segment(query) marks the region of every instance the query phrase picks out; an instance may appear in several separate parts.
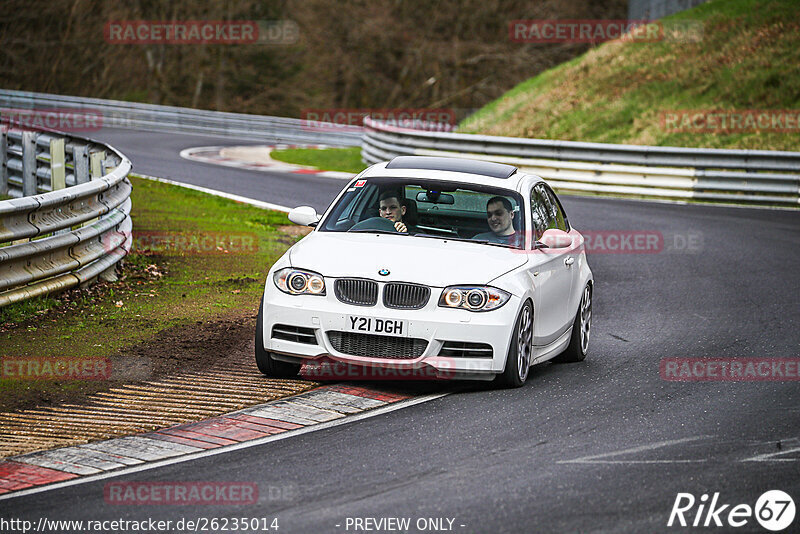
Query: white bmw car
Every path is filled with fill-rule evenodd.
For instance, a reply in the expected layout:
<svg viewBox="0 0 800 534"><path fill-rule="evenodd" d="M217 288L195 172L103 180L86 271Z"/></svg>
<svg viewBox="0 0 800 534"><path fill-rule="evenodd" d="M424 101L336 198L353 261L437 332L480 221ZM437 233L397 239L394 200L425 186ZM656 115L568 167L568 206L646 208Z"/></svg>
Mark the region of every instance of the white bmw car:
<svg viewBox="0 0 800 534"><path fill-rule="evenodd" d="M586 357L591 329L593 280L580 233L573 229L556 195L542 179L508 165L453 158L404 156L369 167L350 182L321 217L312 207L294 208L288 218L315 229L293 246L270 268L258 317L255 354L258 367L268 377L295 377L303 364L334 360L362 368L406 370L406 376L496 380L514 388L524 384L531 365L545 361L576 362Z"/></svg>

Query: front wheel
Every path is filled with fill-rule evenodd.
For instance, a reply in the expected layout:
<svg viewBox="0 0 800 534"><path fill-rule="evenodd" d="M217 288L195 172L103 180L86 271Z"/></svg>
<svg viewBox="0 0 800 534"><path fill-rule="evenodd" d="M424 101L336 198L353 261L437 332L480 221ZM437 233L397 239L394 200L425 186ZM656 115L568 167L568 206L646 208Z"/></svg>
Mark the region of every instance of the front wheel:
<svg viewBox="0 0 800 534"><path fill-rule="evenodd" d="M278 361L272 358L269 352L264 349L263 334L263 299L262 299L257 318L255 338L255 358L258 369L267 377L276 378L289 378L296 377L300 369L300 365L291 363Z"/></svg>
<svg viewBox="0 0 800 534"><path fill-rule="evenodd" d="M587 355L589 339L591 331L592 309L592 297L590 285L588 283L584 288L580 304L573 323L572 332L569 345L565 351L552 360L557 363L570 363L583 361Z"/></svg>
<svg viewBox="0 0 800 534"><path fill-rule="evenodd" d="M512 340L508 351L506 364L504 372L498 376L498 382L507 387L521 387L526 381L530 367L532 352L533 312L533 308L530 301L526 301L521 310L517 319Z"/></svg>

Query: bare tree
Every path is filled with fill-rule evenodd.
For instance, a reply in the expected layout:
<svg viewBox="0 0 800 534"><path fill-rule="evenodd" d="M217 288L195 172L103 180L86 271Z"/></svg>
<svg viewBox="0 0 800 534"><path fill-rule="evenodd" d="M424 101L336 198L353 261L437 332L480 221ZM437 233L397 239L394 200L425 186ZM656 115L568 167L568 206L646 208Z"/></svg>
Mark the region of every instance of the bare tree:
<svg viewBox="0 0 800 534"><path fill-rule="evenodd" d="M201 4L186 0L133 0L124 5L92 0L6 0L0 26L0 78L6 88L112 98L255 113L298 116L307 108L445 107L466 110L482 106L516 84L587 49L583 44L539 45L511 42L508 25L516 19L625 18L626 0L543 0L535 2L519 0L287 0L276 2L211 0ZM216 20L295 21L300 30L298 43L284 45L164 44L110 44L103 36L107 22L133 20Z"/></svg>

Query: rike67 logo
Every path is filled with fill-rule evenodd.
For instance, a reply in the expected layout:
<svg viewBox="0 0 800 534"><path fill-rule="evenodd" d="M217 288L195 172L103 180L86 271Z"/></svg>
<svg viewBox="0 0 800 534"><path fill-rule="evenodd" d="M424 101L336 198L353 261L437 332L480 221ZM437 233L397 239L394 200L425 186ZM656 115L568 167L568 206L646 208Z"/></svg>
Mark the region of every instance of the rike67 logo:
<svg viewBox="0 0 800 534"><path fill-rule="evenodd" d="M748 504L740 504L734 505L720 503L720 492L715 492L709 501L709 494L703 494L698 500L692 493L678 493L673 505L667 524L668 527L676 526L687 527L720 527L737 528L750 524L753 518L765 529L775 532L784 530L792 524L796 513L795 504L791 496L780 490L771 490L762 494L757 500L753 508Z"/></svg>

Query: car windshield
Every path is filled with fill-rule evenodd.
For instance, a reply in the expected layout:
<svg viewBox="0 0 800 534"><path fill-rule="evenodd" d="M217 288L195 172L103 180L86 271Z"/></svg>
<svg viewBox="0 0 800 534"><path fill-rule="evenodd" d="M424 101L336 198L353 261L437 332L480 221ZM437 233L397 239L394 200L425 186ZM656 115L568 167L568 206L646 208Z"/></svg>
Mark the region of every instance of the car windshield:
<svg viewBox="0 0 800 534"><path fill-rule="evenodd" d="M382 178L371 178L355 181L330 210L318 230L330 232L355 232L400 233L414 238L455 239L523 249L525 231L521 196L512 190L476 185L433 180Z"/></svg>

